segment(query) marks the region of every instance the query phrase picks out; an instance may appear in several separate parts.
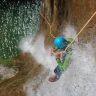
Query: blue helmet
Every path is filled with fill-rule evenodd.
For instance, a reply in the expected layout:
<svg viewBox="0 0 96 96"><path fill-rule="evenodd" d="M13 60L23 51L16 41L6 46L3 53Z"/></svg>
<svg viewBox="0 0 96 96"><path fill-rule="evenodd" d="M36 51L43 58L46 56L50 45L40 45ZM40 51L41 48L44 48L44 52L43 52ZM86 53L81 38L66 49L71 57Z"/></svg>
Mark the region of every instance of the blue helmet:
<svg viewBox="0 0 96 96"><path fill-rule="evenodd" d="M58 47L59 48L64 48L67 44L67 40L61 36L59 36L55 38L54 41L54 45Z"/></svg>

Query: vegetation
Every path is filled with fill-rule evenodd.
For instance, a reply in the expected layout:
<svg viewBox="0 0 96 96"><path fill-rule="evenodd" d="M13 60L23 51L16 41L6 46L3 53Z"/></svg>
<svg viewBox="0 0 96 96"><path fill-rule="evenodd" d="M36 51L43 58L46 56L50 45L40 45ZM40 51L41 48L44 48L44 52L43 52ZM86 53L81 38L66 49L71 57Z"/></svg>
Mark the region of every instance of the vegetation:
<svg viewBox="0 0 96 96"><path fill-rule="evenodd" d="M0 64L4 64L6 66L12 66L12 63L16 63L14 62L16 61L11 58L6 58L6 59L1 56L0 57Z"/></svg>

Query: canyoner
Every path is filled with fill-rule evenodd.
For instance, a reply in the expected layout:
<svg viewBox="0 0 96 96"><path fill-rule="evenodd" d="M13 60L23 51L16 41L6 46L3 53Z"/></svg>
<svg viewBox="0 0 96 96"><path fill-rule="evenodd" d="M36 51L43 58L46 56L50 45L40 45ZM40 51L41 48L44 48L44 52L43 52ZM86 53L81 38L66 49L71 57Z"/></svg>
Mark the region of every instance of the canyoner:
<svg viewBox="0 0 96 96"><path fill-rule="evenodd" d="M69 60L72 54L72 48L71 47L67 48L68 46L73 40L74 39L70 38L65 39L64 37L60 36L55 37L52 33L52 29L51 31L52 27L52 26L48 21L43 15L44 14L40 13L41 15L45 20L48 24L50 28L50 34L54 39L54 49L53 47L50 51L50 53L55 55L58 66L54 69L55 74L56 75L51 77L50 76L49 81L54 82L60 79L60 77L63 71L65 70L69 63ZM67 49L65 53L65 51L66 47Z"/></svg>
<svg viewBox="0 0 96 96"><path fill-rule="evenodd" d="M50 53L55 55L56 59L58 65L57 66L54 70L55 76L50 77L49 80L50 82L54 82L60 79L61 76L63 71L65 70L69 63L71 55L72 55L72 45L71 47L72 44L77 38L84 29L96 14L96 12L94 12L94 13L84 26L82 28L74 38L68 38L66 39L62 36L58 36L56 37L53 35L51 30L52 26L42 14L43 13L40 13L41 15L45 20L48 24L50 28L50 34L54 39L54 49L53 47L50 51Z"/></svg>
<svg viewBox="0 0 96 96"><path fill-rule="evenodd" d="M65 70L69 63L70 58L72 54L72 47L70 47L65 51L67 52L64 51L67 46L71 43L73 39L71 38L64 39L66 38L63 38L65 37L59 36L55 38L54 41L54 49L53 47L50 51L50 53L55 55L56 59L58 65L57 66L54 70L55 76L50 77L49 80L49 81L54 82L60 79L60 75L61 76L63 71Z"/></svg>

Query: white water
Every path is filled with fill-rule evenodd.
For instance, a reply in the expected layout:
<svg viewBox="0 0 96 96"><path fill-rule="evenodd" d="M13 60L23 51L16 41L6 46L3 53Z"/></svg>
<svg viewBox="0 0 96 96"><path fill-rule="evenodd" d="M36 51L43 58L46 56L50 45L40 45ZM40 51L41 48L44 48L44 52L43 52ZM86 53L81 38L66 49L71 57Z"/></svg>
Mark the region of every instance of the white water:
<svg viewBox="0 0 96 96"><path fill-rule="evenodd" d="M5 67L4 64L0 64L0 82L2 82L2 81L13 77L19 72L17 71L16 71L12 68Z"/></svg>
<svg viewBox="0 0 96 96"><path fill-rule="evenodd" d="M20 43L20 49L24 52L30 52L35 58L38 62L45 66L45 71L37 77L31 79L27 81L24 87L24 88L26 92L26 96L95 96L96 94L96 66L95 61L94 50L90 44L85 45L85 48L83 48L79 46L76 44L73 46L73 52L70 64L59 80L56 82L52 83L48 81L48 77L49 77L54 74L53 72L54 68L58 65L57 64L55 60L55 57L50 55L49 51L50 47L46 49L45 47L44 49L44 38L41 34L37 40L36 42L32 44L32 39L31 37L27 37L23 39L22 40ZM69 31L67 26L66 36L66 37L70 35L71 30L73 30L75 31L73 27L71 27L70 26ZM38 86L37 88L34 88L34 86L36 87L37 84ZM67 31L69 32L68 34Z"/></svg>
<svg viewBox="0 0 96 96"><path fill-rule="evenodd" d="M35 38L30 36L29 38L29 36L25 38L24 37L20 43L20 46L19 46L22 51L25 52L29 52L34 56L38 63L40 63L46 67L47 68L49 68L53 70L56 65L53 64L56 63L55 58L52 56L50 56L50 47L48 48L44 48L44 36L40 35L42 36L39 36L39 37L35 43L32 43L32 39Z"/></svg>

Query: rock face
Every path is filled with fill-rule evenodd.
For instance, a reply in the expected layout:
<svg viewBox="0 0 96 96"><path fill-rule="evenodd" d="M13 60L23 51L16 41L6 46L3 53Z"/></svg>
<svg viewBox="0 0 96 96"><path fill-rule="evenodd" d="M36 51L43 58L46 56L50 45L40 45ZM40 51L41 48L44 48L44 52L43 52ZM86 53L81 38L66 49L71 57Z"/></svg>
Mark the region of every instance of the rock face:
<svg viewBox="0 0 96 96"><path fill-rule="evenodd" d="M28 53L22 53L13 59L17 60L16 61L15 63L19 70L20 71L16 74L17 75L13 77L4 81L5 82L0 83L0 96L25 96L25 91L24 93L23 87L25 83L28 79L28 78L32 77L32 78L39 75L43 70L43 66L42 66L35 61L33 57L32 59L32 56Z"/></svg>
<svg viewBox="0 0 96 96"><path fill-rule="evenodd" d="M15 70L12 68L5 67L4 64L0 64L0 83L4 80L14 77L18 72L19 71Z"/></svg>
<svg viewBox="0 0 96 96"><path fill-rule="evenodd" d="M78 32L84 25L96 10L96 0L82 0L84 1L78 0L69 0L71 1L67 0L42 0L41 11L41 12L44 16L49 22L52 26L52 32L54 36L57 36L59 34L61 35L62 34L62 30L63 30L66 24L69 24L75 27L77 31ZM40 25L41 31L42 29L45 35L45 43L49 44L48 41L49 43L50 41L50 45L51 43L53 39L53 37L52 39L49 33L49 26L46 22L42 16L41 17L41 27ZM96 30L92 27L94 26L95 27L96 20L94 17L91 22L89 26L92 26L90 27L87 26L87 32L88 30L92 31L93 29ZM82 35L78 36L80 37L78 38L86 36L84 34L85 30L84 30ZM93 36L94 32L92 34L91 33L89 38L91 38ZM51 38L50 40L48 39ZM80 38L79 40L81 40Z"/></svg>

